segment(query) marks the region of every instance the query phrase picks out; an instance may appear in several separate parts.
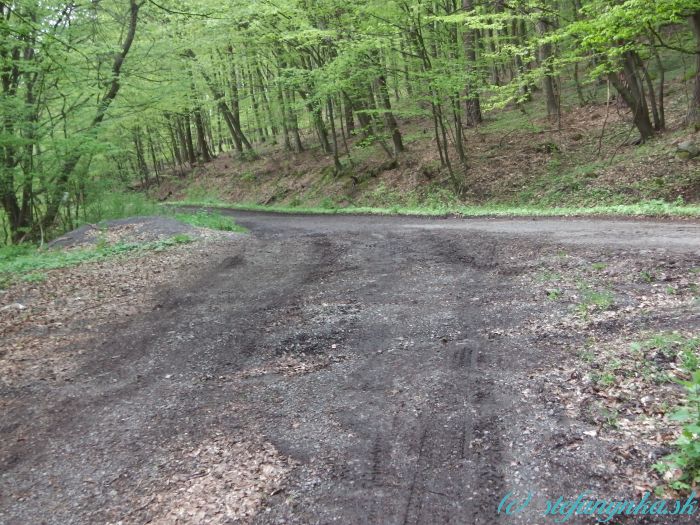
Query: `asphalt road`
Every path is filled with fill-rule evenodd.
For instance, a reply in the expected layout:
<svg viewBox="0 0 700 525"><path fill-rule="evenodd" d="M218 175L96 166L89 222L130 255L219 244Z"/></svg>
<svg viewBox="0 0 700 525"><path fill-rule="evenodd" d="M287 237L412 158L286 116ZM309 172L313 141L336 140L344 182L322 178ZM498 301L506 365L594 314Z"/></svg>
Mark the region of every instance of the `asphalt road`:
<svg viewBox="0 0 700 525"><path fill-rule="evenodd" d="M587 487L613 491L616 480L595 470L605 461L605 446L593 440L567 456L560 443L578 427L544 401L522 396L530 374L556 363L557 354L545 349L536 334L513 339L499 336L555 305L536 304L518 280L541 255L562 250L601 253L620 251L633 258L668 253L687 259L700 256L700 224L692 222L618 220L434 219L336 216L312 217L231 212L238 222L252 230L249 238L217 251L209 267L191 268L193 284L171 283L147 316L105 328L70 383L42 385L2 394L22 397L2 419L0 453L0 522L5 523L144 523L153 518L141 501L170 475L183 441L195 443L214 433L266 441L296 463L284 488L268 498L252 521L259 523L313 523L442 524L540 523L540 516L499 517L495 512L503 496L510 490L576 494ZM268 367L289 355L313 366L303 373L247 375L243 371Z"/></svg>

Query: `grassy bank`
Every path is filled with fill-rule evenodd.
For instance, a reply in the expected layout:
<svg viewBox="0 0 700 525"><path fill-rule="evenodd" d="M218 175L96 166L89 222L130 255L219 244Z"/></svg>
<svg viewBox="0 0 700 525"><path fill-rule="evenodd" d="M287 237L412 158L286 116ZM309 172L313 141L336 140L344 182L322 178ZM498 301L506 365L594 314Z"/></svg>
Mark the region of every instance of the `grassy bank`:
<svg viewBox="0 0 700 525"><path fill-rule="evenodd" d="M700 205L690 205L657 201L649 201L633 204L596 206L592 207L561 207L496 205L470 206L458 205L452 206L418 207L393 206L387 207L350 206L345 207L325 206L314 206L264 205L252 203L229 203L219 200L185 200L168 203L169 206L197 206L212 208L297 214L323 214L327 215L342 214L392 215L433 216L445 216L450 215L466 217L566 217L591 216L673 217L700 218Z"/></svg>
<svg viewBox="0 0 700 525"><path fill-rule="evenodd" d="M163 250L170 247L191 242L192 238L186 235L177 235L169 238L145 243L125 242L113 244L101 244L91 247L66 250L49 250L40 248L34 245L25 244L17 246L10 246L0 247L0 289L5 288L15 281L38 282L46 279L46 271L57 269L84 263L93 262L113 257Z"/></svg>
<svg viewBox="0 0 700 525"><path fill-rule="evenodd" d="M0 290L17 281L36 282L46 280L46 271L102 260L108 258L162 250L175 246L192 242L193 238L186 234L180 234L170 237L148 242L123 242L109 243L99 240L94 246L68 249L47 249L36 244L24 243L20 245L0 246ZM225 231L244 233L248 230L236 224L233 219L217 212L201 211L193 213L177 212L169 208L154 204L149 210L149 215L165 215L176 219L184 223L203 228Z"/></svg>
<svg viewBox="0 0 700 525"><path fill-rule="evenodd" d="M216 230L243 233L249 232L247 229L235 223L232 218L215 212L201 210L194 213L167 213L171 211L168 207L160 207L160 213L166 212L166 215L170 215L181 222L197 227L206 228Z"/></svg>

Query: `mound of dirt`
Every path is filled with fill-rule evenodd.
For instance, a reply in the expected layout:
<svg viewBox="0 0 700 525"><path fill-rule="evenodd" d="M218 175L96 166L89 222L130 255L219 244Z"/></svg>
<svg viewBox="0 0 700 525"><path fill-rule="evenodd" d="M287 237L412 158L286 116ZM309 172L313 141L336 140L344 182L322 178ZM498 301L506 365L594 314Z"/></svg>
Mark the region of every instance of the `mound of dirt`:
<svg viewBox="0 0 700 525"><path fill-rule="evenodd" d="M145 243L173 237L181 234L188 235L194 238L201 237L203 233L202 229L181 222L171 218L159 216L142 216L102 222L98 224L88 224L63 235L49 243L49 247L60 248L95 245L100 242L114 243L127 242Z"/></svg>

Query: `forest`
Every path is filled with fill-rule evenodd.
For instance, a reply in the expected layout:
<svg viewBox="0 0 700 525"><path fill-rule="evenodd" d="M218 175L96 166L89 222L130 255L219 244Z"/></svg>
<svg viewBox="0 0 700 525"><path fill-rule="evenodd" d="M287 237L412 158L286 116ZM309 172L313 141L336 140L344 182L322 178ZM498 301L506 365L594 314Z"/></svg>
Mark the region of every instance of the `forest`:
<svg viewBox="0 0 700 525"><path fill-rule="evenodd" d="M2 79L0 149L1 243L38 242L86 222L96 222L122 201L139 201L142 192L170 177L181 177L223 155L245 165L257 161L274 147L293 156L312 149L328 159L330 177L357 180L356 152L372 147L385 170L401 166L411 145L405 127L416 124L429 145L451 198L468 202L474 171L474 132L493 115L536 107L551 129L562 129L563 107L602 103L607 116L614 111L629 130L619 141L632 148L657 140L669 127L692 137L700 127L700 2L696 0L357 0L272 0L246 1L102 0L69 2L19 0L0 3L0 75ZM668 119L670 84L683 119ZM699 154L693 139L678 146L689 159Z"/></svg>

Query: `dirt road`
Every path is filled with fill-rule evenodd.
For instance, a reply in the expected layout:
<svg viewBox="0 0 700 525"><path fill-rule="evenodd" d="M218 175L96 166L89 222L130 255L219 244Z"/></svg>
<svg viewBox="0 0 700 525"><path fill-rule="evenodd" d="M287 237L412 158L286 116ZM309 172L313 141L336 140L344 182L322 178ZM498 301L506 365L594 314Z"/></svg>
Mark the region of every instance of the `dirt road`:
<svg viewBox="0 0 700 525"><path fill-rule="evenodd" d="M576 220L475 220L360 217L306 217L234 212L237 222L251 229L251 236L218 249L208 267L191 267L188 278L161 291L149 314L133 320L115 320L83 353L76 373L66 381L44 381L0 390L3 414L0 432L0 519L1 523L230 523L238 519L257 523L442 524L542 523L536 512L507 517L496 513L504 494L534 492L538 498L572 496L588 489L612 495L629 489L610 464L610 444L597 438L588 423L570 419L556 401L537 391L537 377L558 364L568 349L585 339L586 333L547 334L521 328L564 307L533 295L521 278L538 270L543 259L563 253L593 261L621 258L700 266L700 225L695 222ZM259 497L242 514L216 506L238 490L248 476L257 481Z"/></svg>

